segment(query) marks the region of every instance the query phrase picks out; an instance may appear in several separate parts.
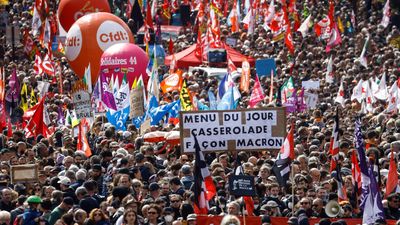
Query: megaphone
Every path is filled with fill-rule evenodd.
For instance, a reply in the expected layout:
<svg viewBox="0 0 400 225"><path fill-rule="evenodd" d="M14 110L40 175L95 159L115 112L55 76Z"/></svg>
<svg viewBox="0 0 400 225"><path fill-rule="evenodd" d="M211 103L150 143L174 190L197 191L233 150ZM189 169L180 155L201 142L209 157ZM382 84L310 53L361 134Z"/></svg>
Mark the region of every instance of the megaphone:
<svg viewBox="0 0 400 225"><path fill-rule="evenodd" d="M343 214L344 211L343 210L337 201L332 200L328 202L325 208L325 213L330 217L336 217Z"/></svg>

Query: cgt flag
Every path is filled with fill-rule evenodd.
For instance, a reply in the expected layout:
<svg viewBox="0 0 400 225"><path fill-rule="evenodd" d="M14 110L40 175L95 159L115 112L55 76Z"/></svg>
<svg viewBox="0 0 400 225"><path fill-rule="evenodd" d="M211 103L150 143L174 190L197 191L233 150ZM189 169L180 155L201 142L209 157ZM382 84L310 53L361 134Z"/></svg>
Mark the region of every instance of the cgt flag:
<svg viewBox="0 0 400 225"><path fill-rule="evenodd" d="M216 193L216 189L208 168L207 167L205 160L196 136L194 134L194 138L195 144L194 143L195 153L194 177L195 180L192 188L194 193L194 210L196 214L207 214L209 206L208 201L214 197Z"/></svg>

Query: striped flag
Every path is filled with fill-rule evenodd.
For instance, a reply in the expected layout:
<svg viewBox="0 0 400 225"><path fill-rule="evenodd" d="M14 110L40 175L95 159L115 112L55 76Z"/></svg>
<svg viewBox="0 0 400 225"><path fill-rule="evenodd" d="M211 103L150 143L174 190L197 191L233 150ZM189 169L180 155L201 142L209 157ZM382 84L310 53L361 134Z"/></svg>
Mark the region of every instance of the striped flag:
<svg viewBox="0 0 400 225"><path fill-rule="evenodd" d="M332 136L330 142L330 149L331 159L330 172L334 171L336 169L339 157L339 121L338 108L336 108L335 122L333 127Z"/></svg>
<svg viewBox="0 0 400 225"><path fill-rule="evenodd" d="M87 118L82 118L79 125L78 134L77 151L82 151L87 156L85 157L90 157L92 154L86 135L87 130L89 129L89 125L86 119Z"/></svg>
<svg viewBox="0 0 400 225"><path fill-rule="evenodd" d="M292 124L289 132L285 140L275 161L275 163L272 169L275 175L280 186L282 186L286 187L287 181L289 179L290 171L290 164L292 160L294 160L295 156L294 149L294 125Z"/></svg>
<svg viewBox="0 0 400 225"><path fill-rule="evenodd" d="M194 177L195 182L193 186L194 198L194 210L196 214L207 214L209 206L208 201L214 197L216 193L216 189L208 168L207 167L205 160L196 136L194 134L194 138L195 144L194 143L195 153Z"/></svg>

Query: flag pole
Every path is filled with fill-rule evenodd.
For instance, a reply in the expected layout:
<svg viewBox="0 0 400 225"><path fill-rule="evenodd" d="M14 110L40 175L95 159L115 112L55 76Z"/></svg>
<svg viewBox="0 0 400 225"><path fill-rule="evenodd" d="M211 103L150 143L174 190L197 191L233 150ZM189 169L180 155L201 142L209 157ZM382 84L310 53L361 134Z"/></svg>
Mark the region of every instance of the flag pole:
<svg viewBox="0 0 400 225"><path fill-rule="evenodd" d="M295 203L294 199L295 201L294 190L295 190L294 185L295 184L294 179L294 175L293 162L291 162L291 174L292 178L291 176L292 183L291 187L292 191L291 189L292 193L292 216L294 216L294 207Z"/></svg>

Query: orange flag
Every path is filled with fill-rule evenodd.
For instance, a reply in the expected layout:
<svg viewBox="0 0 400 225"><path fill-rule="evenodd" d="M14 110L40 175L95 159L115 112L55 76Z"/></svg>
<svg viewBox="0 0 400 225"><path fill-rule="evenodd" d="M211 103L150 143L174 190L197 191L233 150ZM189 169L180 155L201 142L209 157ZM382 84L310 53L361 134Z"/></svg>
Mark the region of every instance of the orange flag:
<svg viewBox="0 0 400 225"><path fill-rule="evenodd" d="M82 151L85 153L86 157L90 157L92 155L92 151L91 150L87 139L85 130L88 128L88 123L84 117L79 124L78 132L78 136L77 151Z"/></svg>
<svg viewBox="0 0 400 225"><path fill-rule="evenodd" d="M246 58L242 63L242 71L240 85L240 90L244 92L249 92L250 73L250 65Z"/></svg>
<svg viewBox="0 0 400 225"><path fill-rule="evenodd" d="M163 93L167 93L172 91L177 90L179 91L181 89L183 80L182 77L182 72L181 70L177 70L177 72L172 74L171 74L163 80L160 84L161 89Z"/></svg>
<svg viewBox="0 0 400 225"><path fill-rule="evenodd" d="M393 149L392 148L391 153L389 168L389 171L387 180L386 184L386 188L385 197L387 198L389 194L393 193L398 187L398 178L397 167L394 157Z"/></svg>

